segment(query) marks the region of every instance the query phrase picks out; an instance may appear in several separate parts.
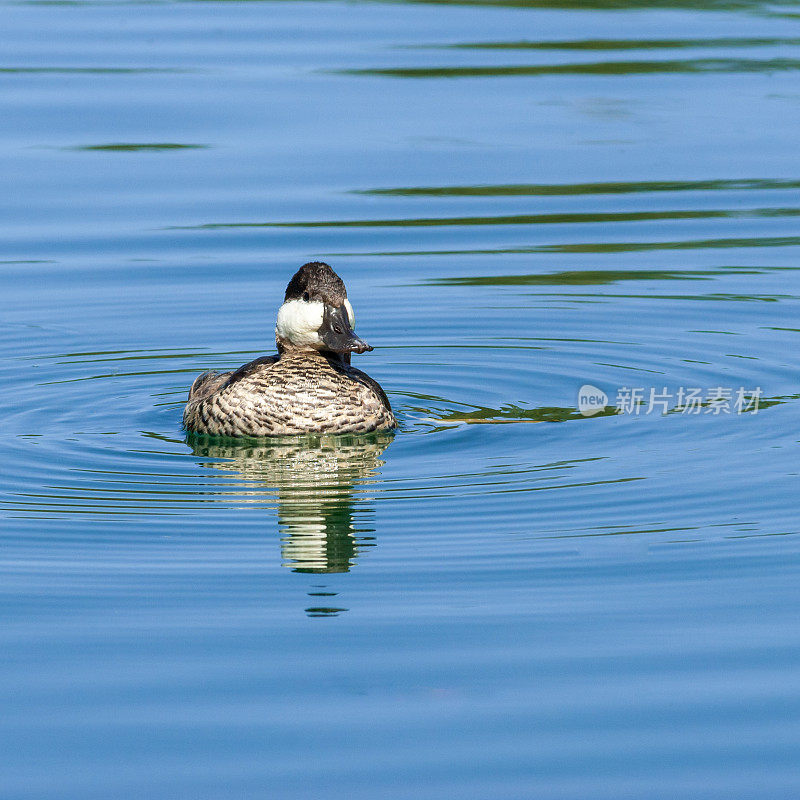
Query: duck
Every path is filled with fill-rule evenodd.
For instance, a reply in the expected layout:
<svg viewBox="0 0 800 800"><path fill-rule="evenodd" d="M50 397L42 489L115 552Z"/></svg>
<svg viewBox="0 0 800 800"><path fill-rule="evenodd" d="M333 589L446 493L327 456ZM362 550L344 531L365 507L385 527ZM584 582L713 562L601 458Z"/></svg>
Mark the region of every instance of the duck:
<svg viewBox="0 0 800 800"><path fill-rule="evenodd" d="M300 267L289 282L277 316L275 332L277 354L262 356L229 372L206 371L195 379L190 389L183 415L184 428L191 434L231 437L268 437L304 434L354 434L393 430L398 424L385 392L376 381L350 363L352 354L373 351L372 347L354 333L355 316L342 279L325 262L309 262Z"/></svg>

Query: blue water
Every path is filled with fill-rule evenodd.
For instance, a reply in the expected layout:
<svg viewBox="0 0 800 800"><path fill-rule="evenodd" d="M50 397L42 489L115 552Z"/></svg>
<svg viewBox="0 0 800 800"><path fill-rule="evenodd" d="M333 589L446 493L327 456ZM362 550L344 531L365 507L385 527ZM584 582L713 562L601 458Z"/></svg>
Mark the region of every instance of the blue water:
<svg viewBox="0 0 800 800"><path fill-rule="evenodd" d="M799 3L515 2L0 2L0 379L0 594L0 798L554 799L795 798L800 794L800 524L797 520L800 158L800 7ZM273 349L274 318L289 276L311 258L329 261L346 281L361 334L376 348L356 362L385 387L402 425L396 435L245 443L187 440L179 422L188 387L202 369L234 367ZM578 411L579 389L587 383L608 395L606 412L586 417ZM738 390L758 394L759 406L738 414ZM701 406L680 406L688 388L701 392ZM641 393L642 404L625 408L625 390Z"/></svg>

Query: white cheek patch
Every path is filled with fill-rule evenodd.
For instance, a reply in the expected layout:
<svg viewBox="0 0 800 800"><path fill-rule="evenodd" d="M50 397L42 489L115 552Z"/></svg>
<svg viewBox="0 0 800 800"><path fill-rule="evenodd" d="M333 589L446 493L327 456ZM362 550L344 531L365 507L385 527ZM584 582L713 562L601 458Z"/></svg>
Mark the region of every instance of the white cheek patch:
<svg viewBox="0 0 800 800"><path fill-rule="evenodd" d="M318 301L310 302L299 300L291 300L284 303L279 310L277 317L276 328L277 338L287 340L296 345L309 345L314 346L320 344L318 332L323 322L324 304Z"/></svg>
<svg viewBox="0 0 800 800"><path fill-rule="evenodd" d="M344 305L347 311L350 326L353 330L355 327L355 318L354 311L350 302L346 298L344 301Z"/></svg>

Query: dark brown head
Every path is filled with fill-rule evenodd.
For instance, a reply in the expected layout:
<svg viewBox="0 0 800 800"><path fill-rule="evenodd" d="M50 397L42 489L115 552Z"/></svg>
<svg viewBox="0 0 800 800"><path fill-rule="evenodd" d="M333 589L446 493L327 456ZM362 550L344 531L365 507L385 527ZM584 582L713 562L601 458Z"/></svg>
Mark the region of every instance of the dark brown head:
<svg viewBox="0 0 800 800"><path fill-rule="evenodd" d="M344 283L328 264L321 262L309 262L301 267L288 283L284 302L278 313L276 328L276 337L280 349L289 347L336 353L349 356L352 352L361 353L374 349L353 333L355 321L352 307L348 300Z"/></svg>

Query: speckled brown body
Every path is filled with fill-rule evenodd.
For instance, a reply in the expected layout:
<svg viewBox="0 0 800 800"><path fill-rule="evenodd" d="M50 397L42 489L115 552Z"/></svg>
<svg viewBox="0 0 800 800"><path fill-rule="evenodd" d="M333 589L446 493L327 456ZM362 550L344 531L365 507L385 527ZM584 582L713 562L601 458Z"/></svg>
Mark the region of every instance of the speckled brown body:
<svg viewBox="0 0 800 800"><path fill-rule="evenodd" d="M389 402L379 384L335 355L306 350L288 350L279 355L260 358L230 373L207 372L197 378L192 386L183 417L185 428L195 433L225 436L276 436L307 433L362 433L392 429L397 426Z"/></svg>

